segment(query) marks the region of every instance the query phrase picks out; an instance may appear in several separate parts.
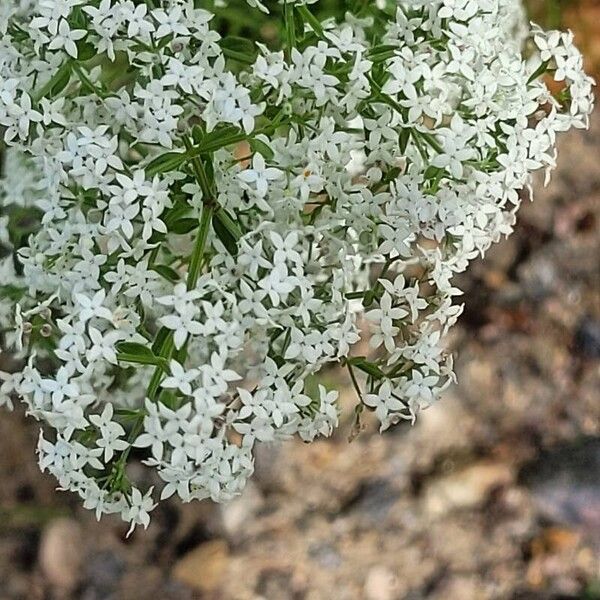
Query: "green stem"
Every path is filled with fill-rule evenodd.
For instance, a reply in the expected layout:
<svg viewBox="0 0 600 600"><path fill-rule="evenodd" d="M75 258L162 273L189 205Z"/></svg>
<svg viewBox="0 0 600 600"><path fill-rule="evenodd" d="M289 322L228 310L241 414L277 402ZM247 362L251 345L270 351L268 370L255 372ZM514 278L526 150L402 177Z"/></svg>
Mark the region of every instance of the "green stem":
<svg viewBox="0 0 600 600"><path fill-rule="evenodd" d="M359 384L353 368L350 362L346 362L346 364L352 383L357 395L360 402L363 403L363 395Z"/></svg>
<svg viewBox="0 0 600 600"><path fill-rule="evenodd" d="M212 204L208 202L203 205L199 228L193 253L191 257L187 280L187 287L188 291L195 289L199 276L205 249L214 209Z"/></svg>
<svg viewBox="0 0 600 600"><path fill-rule="evenodd" d="M223 207L219 206L215 212L215 217L231 235L237 242L243 235L243 234L238 225L229 215Z"/></svg>
<svg viewBox="0 0 600 600"><path fill-rule="evenodd" d="M162 377L165 371L162 365L157 365L149 384L147 392L147 396L150 400L155 401ZM159 354L159 356L165 360L167 365L171 358L174 350L173 332L170 332L167 337Z"/></svg>
<svg viewBox="0 0 600 600"><path fill-rule="evenodd" d="M131 354L118 353L117 358L119 362L125 362L137 364L150 365L160 366L161 368L166 369L167 365L161 357L150 357L130 355Z"/></svg>
<svg viewBox="0 0 600 600"><path fill-rule="evenodd" d="M52 90L59 81L70 72L71 68L71 62L66 62L68 63L63 64L51 79L39 90L32 95L33 102L37 104L43 98L52 91Z"/></svg>
<svg viewBox="0 0 600 600"><path fill-rule="evenodd" d="M345 298L349 300L358 299L363 299L366 294L372 291L370 290L365 290L367 291L363 291L349 292L345 294Z"/></svg>
<svg viewBox="0 0 600 600"><path fill-rule="evenodd" d="M305 5L298 5L297 9L299 13L302 17L306 23L308 23L316 35L321 39L326 40L323 27L319 21L310 11Z"/></svg>
<svg viewBox="0 0 600 600"><path fill-rule="evenodd" d="M286 52L289 59L291 55L291 50L296 47L296 36L294 16L294 5L291 4L286 0L284 6L284 13L285 25L287 41L287 47Z"/></svg>

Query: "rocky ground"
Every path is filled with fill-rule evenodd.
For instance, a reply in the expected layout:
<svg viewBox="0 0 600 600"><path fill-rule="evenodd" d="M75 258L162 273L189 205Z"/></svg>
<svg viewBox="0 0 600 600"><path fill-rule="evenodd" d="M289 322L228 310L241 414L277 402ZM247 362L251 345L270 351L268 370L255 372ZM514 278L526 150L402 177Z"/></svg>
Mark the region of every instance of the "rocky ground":
<svg viewBox="0 0 600 600"><path fill-rule="evenodd" d="M352 444L347 441L352 419L349 410L337 438L307 446L296 442L259 454L257 475L243 497L228 506L167 504L156 511L152 527L125 540L126 525L107 519L98 524L71 496L53 491L54 481L38 472L34 455L36 428L19 413L0 415L0 600L139 600L151 595L158 600L363 600L600 599L600 114L590 132L574 133L562 141L560 169L550 188L539 191L535 202L523 207L517 232L462 279L467 309L452 341L457 357L460 384L413 427L406 425L380 436L372 422Z"/></svg>

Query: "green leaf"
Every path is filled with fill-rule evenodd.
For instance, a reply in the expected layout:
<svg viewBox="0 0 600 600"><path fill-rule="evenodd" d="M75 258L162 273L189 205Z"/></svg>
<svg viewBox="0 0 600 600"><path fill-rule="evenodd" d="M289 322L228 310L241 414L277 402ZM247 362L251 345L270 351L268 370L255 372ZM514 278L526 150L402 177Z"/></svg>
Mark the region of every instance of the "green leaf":
<svg viewBox="0 0 600 600"><path fill-rule="evenodd" d="M15 249L20 248L22 244L30 234L37 232L40 228L40 224L42 213L38 210L34 208L17 206L12 205L5 210L9 218L9 223L8 227L10 240Z"/></svg>
<svg viewBox="0 0 600 600"><path fill-rule="evenodd" d="M124 419L137 419L145 413L139 409L115 408L115 414L120 417Z"/></svg>
<svg viewBox="0 0 600 600"><path fill-rule="evenodd" d="M155 356L151 349L141 344L132 342L123 342L117 345L117 359L121 362L126 362L140 364L160 366L163 370L167 370L167 363L165 359L161 357Z"/></svg>
<svg viewBox="0 0 600 600"><path fill-rule="evenodd" d="M385 374L376 364L369 361L364 357L355 357L348 360L348 363L364 372L373 377L380 379L384 378Z"/></svg>
<svg viewBox="0 0 600 600"><path fill-rule="evenodd" d="M544 61L529 78L527 83L530 84L534 81L539 78L544 74L545 74L548 69L549 65L549 61Z"/></svg>
<svg viewBox="0 0 600 600"><path fill-rule="evenodd" d="M169 228L170 232L181 235L186 234L198 228L199 224L198 219L192 218L182 218L170 224Z"/></svg>
<svg viewBox="0 0 600 600"><path fill-rule="evenodd" d="M170 172L175 170L185 163L188 157L186 153L182 152L167 152L152 160L146 167L145 171L147 176L151 177L158 174Z"/></svg>
<svg viewBox="0 0 600 600"><path fill-rule="evenodd" d="M162 327L158 332L156 336L155 340L152 346L152 353L158 356L162 355L163 348L166 346L168 338L172 332L168 329L166 327Z"/></svg>
<svg viewBox="0 0 600 600"><path fill-rule="evenodd" d="M21 300L24 296L26 292L26 288L21 288L10 284L6 285L0 286L0 298L10 299L13 302L17 302Z"/></svg>
<svg viewBox="0 0 600 600"><path fill-rule="evenodd" d="M237 143L246 139L247 135L241 131L238 127L232 126L225 126L214 130L204 136L198 146L192 149L191 157L214 152L229 145Z"/></svg>
<svg viewBox="0 0 600 600"><path fill-rule="evenodd" d="M174 284L180 282L180 276L175 270L168 266L164 265L153 265L153 270L160 274L164 278Z"/></svg>
<svg viewBox="0 0 600 600"><path fill-rule="evenodd" d="M178 399L176 394L174 390L168 389L162 389L160 393L160 402L166 406L171 409L176 409Z"/></svg>
<svg viewBox="0 0 600 600"><path fill-rule="evenodd" d="M37 103L43 98L47 96L51 97L58 94L65 88L69 81L71 76L71 61L63 64L49 81L39 90L31 94L33 101Z"/></svg>
<svg viewBox="0 0 600 600"><path fill-rule="evenodd" d="M227 48L227 49L242 53L249 54L255 53L257 50L255 44L250 39L242 37L234 36L228 36L221 39L219 45L223 48Z"/></svg>
<svg viewBox="0 0 600 600"><path fill-rule="evenodd" d="M89 60L97 55L97 51L94 45L84 40L77 43L78 53L77 58L78 62L84 62Z"/></svg>
<svg viewBox="0 0 600 600"><path fill-rule="evenodd" d="M384 180L385 183L387 184L392 181L399 177L402 173L403 169L399 167L392 167L386 174Z"/></svg>
<svg viewBox="0 0 600 600"><path fill-rule="evenodd" d="M270 146L261 140L256 138L252 138L248 141L253 152L257 152L260 154L268 161L272 160L274 156L274 151L270 147Z"/></svg>
<svg viewBox="0 0 600 600"><path fill-rule="evenodd" d="M198 125L194 125L192 129L192 140L197 144L201 143L206 134L205 130L203 128Z"/></svg>
<svg viewBox="0 0 600 600"><path fill-rule="evenodd" d="M215 214L215 216L220 222L227 230L235 240L237 242L243 235L243 234L238 224L234 219L223 207L219 207Z"/></svg>
<svg viewBox="0 0 600 600"><path fill-rule="evenodd" d="M318 18L313 15L307 7L306 5L297 5L296 8L297 14L302 17L303 21L310 26L310 27L318 37L322 39L326 39L322 25Z"/></svg>
<svg viewBox="0 0 600 600"><path fill-rule="evenodd" d="M204 204L196 236L196 240L192 254L190 258L187 279L187 287L188 291L193 290L196 286L201 270L207 246L211 223L213 215L213 206L210 204Z"/></svg>
<svg viewBox="0 0 600 600"><path fill-rule="evenodd" d="M368 53L369 58L372 58L382 54L386 54L398 50L398 45L382 44L381 45L375 46L371 49Z"/></svg>
<svg viewBox="0 0 600 600"><path fill-rule="evenodd" d="M284 0L284 16L286 39L288 57L291 49L296 47L297 42L296 38L297 18L298 18L294 11L295 5L287 0ZM299 26L303 26L301 22Z"/></svg>
<svg viewBox="0 0 600 600"><path fill-rule="evenodd" d="M238 253L238 249L236 237L235 237L224 223L223 219L219 218L219 212L213 216L213 228L216 235L231 255L235 257Z"/></svg>
<svg viewBox="0 0 600 600"><path fill-rule="evenodd" d="M408 128L404 128L401 132L399 136L399 141L400 149L402 153L405 153L410 139L411 134L411 130Z"/></svg>
<svg viewBox="0 0 600 600"><path fill-rule="evenodd" d="M151 349L139 343L131 342L122 342L117 345L117 349L119 353L125 354L133 356L156 359Z"/></svg>
<svg viewBox="0 0 600 600"><path fill-rule="evenodd" d="M166 226L170 231L173 224L181 219L190 212L191 208L187 203L182 202L177 204L167 211L162 219Z"/></svg>
<svg viewBox="0 0 600 600"><path fill-rule="evenodd" d="M50 96L55 97L61 93L67 86L70 81L71 77L71 72L69 68L59 71L59 76L54 83L50 91Z"/></svg>
<svg viewBox="0 0 600 600"><path fill-rule="evenodd" d="M225 56L232 59L245 64L253 64L257 55L257 49L254 43L250 39L234 36L229 36L220 40L219 44Z"/></svg>

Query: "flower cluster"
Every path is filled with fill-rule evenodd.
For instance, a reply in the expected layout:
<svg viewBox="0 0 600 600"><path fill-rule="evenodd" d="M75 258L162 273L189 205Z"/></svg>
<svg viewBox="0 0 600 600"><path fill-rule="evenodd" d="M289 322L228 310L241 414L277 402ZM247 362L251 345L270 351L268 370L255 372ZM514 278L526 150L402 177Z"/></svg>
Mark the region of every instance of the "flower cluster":
<svg viewBox="0 0 600 600"><path fill-rule="evenodd" d="M43 426L38 448L40 465L98 514L119 513L128 523L147 525L156 500L171 497L226 501L240 492L252 472L255 444L298 436L306 441L331 433L338 423L337 393L319 384L316 374L330 364L347 367L358 396L357 414L373 410L384 429L401 420L412 420L453 381L452 360L444 351L444 337L461 313L452 279L512 228L523 193L530 187L532 172L554 168L556 135L572 127L585 127L593 104L592 85L570 35L527 26L516 0L412 0L361 2L342 19L318 18L318 1L248 2L247 11L269 12L280 25L280 37L260 41L221 36L224 13L207 11L191 0L13 0L0 5L0 127L6 146L0 194L0 320L5 342L23 368L1 376L0 405L18 396ZM137 457L156 474L154 488L132 480L128 463Z"/></svg>

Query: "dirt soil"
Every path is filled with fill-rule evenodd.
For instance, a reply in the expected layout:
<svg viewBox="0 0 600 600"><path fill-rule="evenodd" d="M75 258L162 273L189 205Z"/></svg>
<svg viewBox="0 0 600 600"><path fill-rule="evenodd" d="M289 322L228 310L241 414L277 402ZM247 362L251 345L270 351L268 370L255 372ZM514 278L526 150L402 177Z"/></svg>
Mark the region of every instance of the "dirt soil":
<svg viewBox="0 0 600 600"><path fill-rule="evenodd" d="M427 411L415 426L404 425L380 437L373 423L350 445L352 391L344 391L344 424L335 438L308 446L299 442L260 451L256 476L242 498L223 508L204 502L185 506L172 502L158 508L149 531L138 530L126 541L126 525L108 518L98 524L73 496L54 491L55 481L39 472L35 462L36 427L19 412L0 414L0 600L136 600L151 597L161 600L351 600L600 599L600 116L598 112L591 131L571 134L561 142L560 168L550 188L538 190L536 201L523 207L517 232L462 278L467 310L451 341L456 353L460 383L438 405Z"/></svg>

